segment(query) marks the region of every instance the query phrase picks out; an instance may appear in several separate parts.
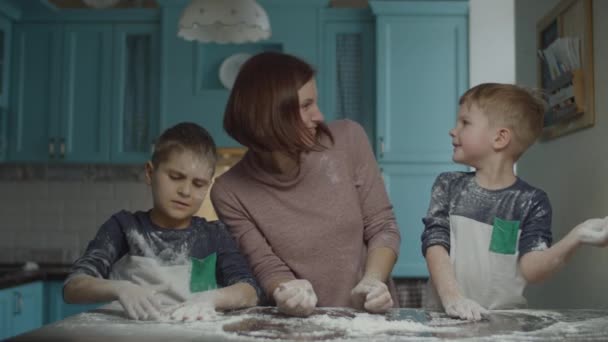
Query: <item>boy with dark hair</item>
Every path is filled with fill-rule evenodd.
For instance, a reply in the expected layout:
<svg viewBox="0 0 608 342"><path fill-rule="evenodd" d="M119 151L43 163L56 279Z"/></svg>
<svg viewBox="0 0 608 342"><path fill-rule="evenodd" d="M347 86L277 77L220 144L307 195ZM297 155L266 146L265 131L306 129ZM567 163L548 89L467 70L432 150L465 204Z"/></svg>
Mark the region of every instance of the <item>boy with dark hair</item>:
<svg viewBox="0 0 608 342"><path fill-rule="evenodd" d="M199 319L205 314L210 314L213 308L223 310L257 305L261 290L254 279L246 262L221 221L210 222L194 215L200 207L210 186L216 163L216 148L213 139L205 129L193 123L180 123L168 129L160 136L151 159L145 166L146 180L152 191L153 205L151 210L134 212L120 211L103 224L83 255L74 264L70 275L64 284L64 299L71 303L91 303L118 300L130 318L142 320L168 318L183 320Z"/></svg>

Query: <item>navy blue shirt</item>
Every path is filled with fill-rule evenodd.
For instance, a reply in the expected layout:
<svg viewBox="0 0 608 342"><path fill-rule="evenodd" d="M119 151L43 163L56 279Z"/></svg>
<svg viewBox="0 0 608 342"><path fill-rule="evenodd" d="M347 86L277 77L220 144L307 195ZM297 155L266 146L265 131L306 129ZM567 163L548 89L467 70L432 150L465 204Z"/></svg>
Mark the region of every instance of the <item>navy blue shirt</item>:
<svg viewBox="0 0 608 342"><path fill-rule="evenodd" d="M503 189L495 190L484 189L477 184L475 178L475 172L447 172L439 175L433 186L430 206L427 215L423 220L425 227L421 237L422 243L422 252L424 256L428 248L434 245L441 245L450 253L450 216L460 216L492 226L497 217L501 219L520 222L521 232L518 243L519 257L530 251L550 247L552 242L551 223L552 210L548 197L545 192L532 186L517 177L515 184Z"/></svg>
<svg viewBox="0 0 608 342"><path fill-rule="evenodd" d="M241 255L234 241L221 221L208 222L204 218L193 217L189 227L182 229L172 229L162 228L156 225L151 221L149 213L140 211L133 213L125 211L119 211L103 224L92 241L90 241L84 255L74 262L69 279L78 274L84 274L100 278L109 278L113 265L125 255L147 257L152 257L161 265L167 266L185 264L187 258L203 259L216 252L216 278L218 287L225 287L241 282L247 283L254 287L259 299L263 299L261 289L253 277L246 259Z"/></svg>

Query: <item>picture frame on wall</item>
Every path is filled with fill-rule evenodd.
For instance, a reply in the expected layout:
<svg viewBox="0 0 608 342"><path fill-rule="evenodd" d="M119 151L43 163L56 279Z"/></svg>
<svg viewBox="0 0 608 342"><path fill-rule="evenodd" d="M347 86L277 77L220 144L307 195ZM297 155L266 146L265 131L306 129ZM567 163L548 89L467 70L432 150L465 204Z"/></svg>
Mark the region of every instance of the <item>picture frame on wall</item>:
<svg viewBox="0 0 608 342"><path fill-rule="evenodd" d="M537 47L539 55L537 66L538 87L542 89L548 103L547 110L545 116L542 140L549 140L593 126L595 122L594 92L593 45L592 0L562 0L553 9L537 22Z"/></svg>

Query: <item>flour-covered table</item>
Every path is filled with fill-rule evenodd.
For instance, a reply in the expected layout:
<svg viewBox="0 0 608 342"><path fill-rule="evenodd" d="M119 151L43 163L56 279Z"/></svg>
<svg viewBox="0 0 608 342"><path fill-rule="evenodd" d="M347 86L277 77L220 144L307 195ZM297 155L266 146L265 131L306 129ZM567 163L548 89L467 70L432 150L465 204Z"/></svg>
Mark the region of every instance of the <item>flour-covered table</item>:
<svg viewBox="0 0 608 342"><path fill-rule="evenodd" d="M348 309L336 308L318 308L313 315L307 318L286 317L270 307L257 307L218 314L203 321L189 322L164 321L160 322L126 320L120 311L101 309L77 315L14 338L14 341L157 341L312 341L436 341L440 340L465 341L608 341L608 310L564 310L556 311L522 310L493 311L490 316L479 322L470 322L448 318L445 314L416 309L396 309L385 315L373 315Z"/></svg>

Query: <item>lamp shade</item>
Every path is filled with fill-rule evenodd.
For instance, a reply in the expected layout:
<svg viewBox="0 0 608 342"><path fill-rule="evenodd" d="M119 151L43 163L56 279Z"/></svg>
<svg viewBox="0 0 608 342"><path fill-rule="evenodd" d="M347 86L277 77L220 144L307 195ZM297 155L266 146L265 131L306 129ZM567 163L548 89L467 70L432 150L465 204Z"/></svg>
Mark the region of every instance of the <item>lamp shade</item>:
<svg viewBox="0 0 608 342"><path fill-rule="evenodd" d="M178 36L190 41L194 40L202 42L233 43L253 42L269 38L271 34L270 24L266 12L255 0L193 0L184 10L179 21L179 29Z"/></svg>

